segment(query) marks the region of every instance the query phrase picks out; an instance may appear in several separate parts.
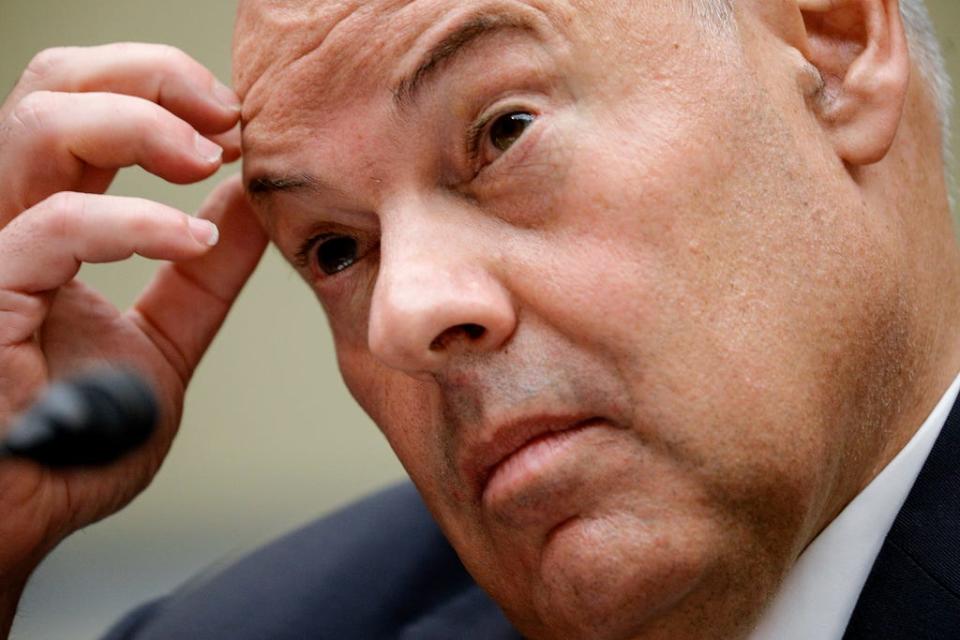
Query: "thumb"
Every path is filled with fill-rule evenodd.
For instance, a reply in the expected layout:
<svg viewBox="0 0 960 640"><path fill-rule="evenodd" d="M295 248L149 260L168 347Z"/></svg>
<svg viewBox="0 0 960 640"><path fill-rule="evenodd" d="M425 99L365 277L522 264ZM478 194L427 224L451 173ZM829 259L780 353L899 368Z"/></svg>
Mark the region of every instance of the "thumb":
<svg viewBox="0 0 960 640"><path fill-rule="evenodd" d="M229 310L261 258L267 243L267 236L249 204L239 175L222 182L211 194L201 208L199 216L215 223L220 228L220 240L215 248L199 258L163 266L128 313L161 351L186 384L225 319Z"/></svg>

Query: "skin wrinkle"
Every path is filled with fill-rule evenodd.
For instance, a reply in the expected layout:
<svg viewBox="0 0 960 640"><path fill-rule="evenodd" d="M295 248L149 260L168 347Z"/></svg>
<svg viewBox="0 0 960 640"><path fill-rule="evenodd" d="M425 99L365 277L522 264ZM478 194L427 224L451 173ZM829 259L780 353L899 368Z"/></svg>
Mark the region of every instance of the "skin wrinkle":
<svg viewBox="0 0 960 640"><path fill-rule="evenodd" d="M334 50L337 45L355 37L349 26L349 22L361 20L367 14L378 13L377 24L402 24L401 14L406 7L417 4L416 0L399 0L374 6L347 2L331 3L305 3L297 15L309 23L309 27L292 20L269 39L269 45L265 46L267 35L248 26L252 24L271 22L271 2L263 3L258 0L244 0L240 7L234 55L251 60L252 64L236 67L234 81L237 92L244 101L244 122L249 125L259 113L262 100L256 87L281 70L287 72L297 65L307 64L310 58L322 56L325 50ZM334 75L328 79L332 85L345 84L352 90L356 89L357 78L368 75L357 71L375 66L375 61L392 50L397 53L406 51L415 45L420 33L401 31L388 43L376 42L365 45L363 55L340 59L335 52L324 68L333 71ZM560 29L566 25L570 11L566 3L546 3L530 2L517 17L504 16L505 22ZM479 15L485 11L495 17L498 11L517 10L517 3L491 1L483 4L483 9L472 10ZM340 14L331 9L320 13L319 7L331 4L341 9ZM327 31L315 28L329 20L335 23ZM313 37L294 37L306 32ZM544 6L550 6L549 14L544 10ZM361 38L366 43L370 38Z"/></svg>
<svg viewBox="0 0 960 640"><path fill-rule="evenodd" d="M301 2L294 0L275 0L271 2L263 2L256 0L241 0L238 13L237 36L234 44L235 54L250 63L235 69L234 82L238 94L245 101L254 101L254 94L258 84L273 76L277 69L285 69L301 61L335 37L337 28L363 9L363 4L344 2L329 3ZM380 7L389 11L406 4L410 1L399 0ZM247 53L252 50L270 54L253 57ZM245 119L253 119L255 113L245 113ZM330 28L325 30L315 28L330 23ZM269 40L269 46L263 46Z"/></svg>
<svg viewBox="0 0 960 640"><path fill-rule="evenodd" d="M832 132L811 93L810 63L797 53L805 25L790 3L741 2L730 34L690 21L688 10L656 2L492 2L487 5L535 15L552 30L542 43L521 32L484 41L438 69L416 107L400 118L393 102L393 82L473 8L448 0L304 3L299 19L270 31L272 3L247 0L239 20L237 74L257 89L246 96L245 165L248 176L322 176L340 192L305 190L262 197L260 205L285 256L326 222L381 247L335 279L302 272L327 312L345 382L353 395L380 427L467 567L528 638L630 639L741 638L800 552L907 440L958 367L957 296L941 292L960 275L956 249L940 236L949 225L937 160L925 151L938 130L920 85L909 84L903 126L885 141L877 128L861 128L858 143L891 146L886 158L872 167L845 166ZM459 453L493 423L546 411L602 415L611 425L577 434L573 451L510 493L479 501L458 468ZM510 107L538 114L532 126L508 153L472 178L457 163L460 133L506 90ZM472 342L463 331L436 339L466 322L488 330ZM262 60L305 52L294 65L271 67ZM531 84L533 76L556 76L557 82Z"/></svg>
<svg viewBox="0 0 960 640"><path fill-rule="evenodd" d="M443 64L453 59L466 48L483 38L504 30L533 30L525 23L510 17L492 16L481 13L469 20L454 33L446 38L427 55L425 60L410 77L403 79L394 91L395 101L401 109L414 100L419 89L428 78L439 70Z"/></svg>

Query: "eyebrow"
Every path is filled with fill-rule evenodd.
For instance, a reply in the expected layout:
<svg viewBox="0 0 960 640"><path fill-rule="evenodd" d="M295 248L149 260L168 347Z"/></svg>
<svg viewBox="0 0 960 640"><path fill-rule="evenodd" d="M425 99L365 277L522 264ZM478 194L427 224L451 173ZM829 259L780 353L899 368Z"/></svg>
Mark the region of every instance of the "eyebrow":
<svg viewBox="0 0 960 640"><path fill-rule="evenodd" d="M421 89L446 64L482 41L505 31L518 30L528 32L537 31L531 22L514 15L483 13L478 13L471 16L458 27L428 50L414 72L404 77L393 89L394 101L398 108L405 109L413 105ZM266 175L250 179L247 189L251 197L258 200L276 193L293 193L303 191L339 191L322 180L309 175L277 176Z"/></svg>
<svg viewBox="0 0 960 640"><path fill-rule="evenodd" d="M308 187L311 181L306 176L296 177L283 177L261 176L250 180L247 188L249 193L256 198L261 197L276 192L283 192L301 190Z"/></svg>
<svg viewBox="0 0 960 640"><path fill-rule="evenodd" d="M294 193L302 191L321 192L341 192L338 188L320 178L311 175L301 174L302 175L280 176L262 175L251 179L247 185L247 190L251 197L256 200L262 199L276 193Z"/></svg>
<svg viewBox="0 0 960 640"><path fill-rule="evenodd" d="M501 14L490 14L486 13L473 15L456 29L433 46L424 56L414 72L403 78L396 86L393 92L395 104L401 109L407 108L415 102L419 92L428 81L434 78L436 74L442 67L480 42L504 31L517 30L532 32L536 31L532 24L516 16Z"/></svg>

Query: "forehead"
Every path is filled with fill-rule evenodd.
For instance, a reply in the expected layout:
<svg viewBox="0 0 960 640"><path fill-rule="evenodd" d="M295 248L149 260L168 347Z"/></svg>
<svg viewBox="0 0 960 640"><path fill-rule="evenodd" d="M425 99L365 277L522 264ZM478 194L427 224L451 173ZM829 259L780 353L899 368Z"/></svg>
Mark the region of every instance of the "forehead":
<svg viewBox="0 0 960 640"><path fill-rule="evenodd" d="M458 14L489 13L517 14L532 20L544 20L556 23L569 20L574 13L574 3L561 0L347 0L241 0L234 40L235 84L241 95L252 97L257 85L309 57L314 62L336 63L324 68L330 81L339 77L356 78L358 70L366 76L372 68L381 67L395 55L409 50L429 29Z"/></svg>
<svg viewBox="0 0 960 640"><path fill-rule="evenodd" d="M307 63L327 62L323 69L328 82L370 65L376 51L396 47L399 40L409 41L408 25L398 22L398 29L388 35L385 28L393 17L419 3L411 0L382 0L378 2L341 2L317 0L244 0L240 5L234 43L235 85L245 98L252 101L265 91L277 80Z"/></svg>
<svg viewBox="0 0 960 640"><path fill-rule="evenodd" d="M240 5L234 47L235 86L244 100L244 117L248 123L262 118L267 110L272 125L302 116L305 105L312 111L326 111L376 91L389 89L409 60L457 25L479 15L500 16L529 24L537 30L557 32L570 23L574 10L572 3L558 0L387 0L338 2L329 0L244 0ZM290 102L296 98L296 109Z"/></svg>

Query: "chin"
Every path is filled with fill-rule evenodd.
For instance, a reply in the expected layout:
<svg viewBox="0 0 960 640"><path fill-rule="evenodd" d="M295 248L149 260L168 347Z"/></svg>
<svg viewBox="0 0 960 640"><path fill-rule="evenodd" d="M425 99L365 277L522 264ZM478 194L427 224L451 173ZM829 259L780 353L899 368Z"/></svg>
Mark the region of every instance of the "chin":
<svg viewBox="0 0 960 640"><path fill-rule="evenodd" d="M649 636L646 632L658 627L660 619L681 605L703 580L712 565L705 553L709 547L701 535L691 535L682 523L653 525L628 517L621 518L574 519L550 535L542 553L533 605L540 628L526 630L527 637L596 640L623 640ZM654 632L648 637L661 637Z"/></svg>

